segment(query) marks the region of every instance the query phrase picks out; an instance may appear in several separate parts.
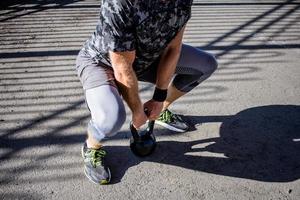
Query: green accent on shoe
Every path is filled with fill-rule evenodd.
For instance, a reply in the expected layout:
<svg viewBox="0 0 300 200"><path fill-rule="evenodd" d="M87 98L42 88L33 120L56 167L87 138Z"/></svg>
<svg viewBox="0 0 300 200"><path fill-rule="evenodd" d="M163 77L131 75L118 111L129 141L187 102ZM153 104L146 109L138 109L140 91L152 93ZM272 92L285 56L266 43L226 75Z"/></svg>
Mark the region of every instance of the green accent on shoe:
<svg viewBox="0 0 300 200"><path fill-rule="evenodd" d="M105 150L103 148L97 149L87 148L86 144L85 143L82 149L82 156L84 159L84 172L88 179L94 183L103 185L109 183L111 178L111 174L109 169L105 164L105 159L104 159L107 154Z"/></svg>
<svg viewBox="0 0 300 200"><path fill-rule="evenodd" d="M107 180L101 180L99 184L104 185L108 184L110 182Z"/></svg>
<svg viewBox="0 0 300 200"><path fill-rule="evenodd" d="M86 153L85 151L85 159L84 157L85 162L86 162L90 161L93 167L101 166L102 164L102 157L103 159L105 155L106 157L106 151L105 151L102 149L88 149Z"/></svg>
<svg viewBox="0 0 300 200"><path fill-rule="evenodd" d="M166 123L170 123L174 121L176 117L176 115L171 112L167 109L165 110L162 112L161 112L159 117L158 120Z"/></svg>

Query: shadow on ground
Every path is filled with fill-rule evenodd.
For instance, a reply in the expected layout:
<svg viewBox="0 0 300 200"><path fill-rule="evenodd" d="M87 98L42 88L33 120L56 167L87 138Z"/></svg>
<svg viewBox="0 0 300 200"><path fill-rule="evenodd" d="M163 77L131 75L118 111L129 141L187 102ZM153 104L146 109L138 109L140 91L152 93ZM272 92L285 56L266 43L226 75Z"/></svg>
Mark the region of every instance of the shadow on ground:
<svg viewBox="0 0 300 200"><path fill-rule="evenodd" d="M292 105L271 105L251 108L242 111L232 116L183 116L189 119L192 125L209 123L214 122L221 122L220 131L220 137L192 141L188 142L170 141L160 141L158 136L158 145L156 151L150 156L146 158L139 158L133 155L128 146L105 146L110 155L108 161L113 174L113 184L120 182L128 169L144 161L153 162L176 166L192 170L219 175L256 180L266 182L290 182L299 179L300 175L300 106ZM59 136L51 134L46 137L42 137L29 139L11 139L1 140L1 146L5 148L12 148L11 151L15 153L25 148L49 144L56 144L65 145L77 143L81 143L84 139L84 135L64 135ZM1 182L8 184L11 181L8 173ZM162 130L156 130L157 135L166 135L166 131ZM1 158L0 161L12 158L10 154ZM73 178L78 179L79 175L74 176L70 174ZM63 177L68 177L69 174L64 174ZM25 171L29 169L24 168Z"/></svg>
<svg viewBox="0 0 300 200"><path fill-rule="evenodd" d="M29 122L15 128L3 129L4 133L0 137L0 150L5 149L5 154L0 156L1 165L4 161L13 162L18 159L18 154L27 149L49 145L66 145L81 144L85 138L85 134L77 134L67 129L81 125L79 124L90 117L86 114L74 115L71 111L78 109L85 101L77 99L82 96L75 93L69 94L65 92L71 89L67 84L78 83L77 79L66 79L74 76L71 64L66 61L77 54L79 46L74 51L72 42L66 43L72 48L47 49L53 43L53 34L62 38L69 38L69 32L74 33L77 42L82 41L82 30L78 29L77 22L89 21L98 3L88 4L73 4L81 1L73 0L58 1L54 0L26 1L13 0L0 3L1 8L10 8L1 14L1 22L12 31L17 31L2 36L7 42L0 56L3 60L1 70L1 85L5 88L1 97L2 107L10 106L12 111L1 111L1 128L18 121L12 117L24 119ZM156 152L150 157L146 159L136 158L131 152L128 146L107 146L113 156L111 162L114 178L114 183L120 182L127 169L144 161L161 163L198 171L232 177L236 177L269 182L287 182L299 179L300 175L300 120L299 106L272 105L247 109L233 116L186 116L193 124L215 122L221 122L220 137L188 142L169 141L159 142ZM225 87L224 82L231 82L254 81L259 80L258 72L271 63L283 62L281 49L299 49L299 44L295 42L294 35L297 30L296 26L299 19L298 14L300 6L298 2L291 0L278 2L261 2L260 5L268 4L271 8L258 10L251 15L237 13L234 17L241 17L242 23L230 28L227 13L222 16L223 21L219 21L220 16L213 20L207 24L203 23L203 30L211 27L211 22L216 26L210 32L220 32L220 35L199 43L199 48L219 51L216 55L219 60L223 62L218 75L201 93L195 93L189 101L203 101L212 102L211 94L218 94L230 89ZM24 35L16 37L20 30L27 36L38 37L27 45L31 47L28 51L15 52L10 49L23 49L19 45L15 45L15 40ZM220 13L220 5L232 7L231 13L235 13L236 6L252 4L253 3L223 3L215 2L211 4L201 3L193 5L216 7L211 14ZM38 126L42 123L51 123L70 115L72 120L62 125L54 125L53 130L44 133ZM14 168L11 172L1 173L5 175L0 182L1 186L15 185L13 178L16 172ZM77 13L64 31L59 31L60 21L66 13L73 16L73 12ZM49 114L44 114L44 110L39 110L37 106L41 106L46 110L52 109L51 104L67 104L64 108ZM79 174L67 174L63 173L54 175L53 179L73 179L82 178ZM195 38L191 42L201 41L201 31L193 32L192 25L190 35ZM33 169L40 169L29 165L18 168L18 175ZM47 26L36 25L35 20L23 21L24 17L29 17L45 22ZM42 131L37 138L27 135L31 130ZM90 9L87 19L81 18L83 8ZM41 43L41 47L47 47L46 51L35 49L35 43ZM20 196L24 193L8 193L12 197ZM32 179L37 183L44 182L43 177L38 180ZM29 102L25 100L39 98L39 101ZM61 80L53 80L54 76L62 76ZM33 118L27 117L33 114L43 114ZM48 73L55 73L64 70L63 74L57 75ZM166 131L158 131L158 135L165 135ZM292 41L292 43L281 43L276 41ZM260 40L259 34L264 34L264 39ZM65 98L79 97L71 101ZM195 15L195 20L200 20L200 16ZM38 158L45 159L36 152ZM58 157L56 153L48 156ZM44 38L51 40L43 43ZM45 60L48 55L53 59ZM191 102L181 101L186 105ZM26 112L22 107L29 107ZM255 66L258 61L261 67ZM22 134L28 137L17 137ZM65 63L56 62L60 59ZM54 85L49 89L48 84ZM192 36L196 32L199 36ZM31 93L37 91L42 94ZM60 43L59 39L54 43ZM53 56L65 56L59 58ZM44 86L41 90L38 86ZM54 10L56 15L51 14ZM243 7L239 9L250 9ZM50 29L47 24L51 24Z"/></svg>
<svg viewBox="0 0 300 200"><path fill-rule="evenodd" d="M198 123L212 122L218 120L224 120L220 128L220 137L188 142L167 141L159 142L155 153L146 159L135 158L127 146L111 146L107 147L108 151L113 155L119 156L112 156L110 162L114 177L114 183L120 182L128 168L144 161L161 163L209 173L233 177L243 178L267 182L287 182L297 180L300 176L300 106L288 105L269 105L271 106L254 107L240 112L233 116L223 118L219 116L215 118L191 116L192 121ZM210 152L225 155L221 157L195 155L202 152ZM196 146L201 144L202 148Z"/></svg>

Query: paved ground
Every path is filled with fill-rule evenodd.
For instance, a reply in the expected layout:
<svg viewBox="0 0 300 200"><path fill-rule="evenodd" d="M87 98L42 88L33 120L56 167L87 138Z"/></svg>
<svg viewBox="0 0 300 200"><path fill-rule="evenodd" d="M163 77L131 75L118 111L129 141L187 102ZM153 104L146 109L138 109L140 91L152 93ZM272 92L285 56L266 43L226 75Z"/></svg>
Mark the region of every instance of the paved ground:
<svg viewBox="0 0 300 200"><path fill-rule="evenodd" d="M188 25L184 40L188 43L216 54L219 61L219 69L209 80L179 101L172 109L184 115L194 128L187 133L178 134L156 127L158 147L155 153L147 159L136 158L128 149L128 122L130 118L129 111L127 121L119 135L104 143L110 151L113 176L113 183L107 186L98 186L87 181L83 174L82 161L80 155L80 148L85 138L85 126L90 114L84 104L82 90L73 67L76 55L83 43L93 31L98 15L99 1L91 0L62 0L16 1L1 2L0 23L0 168L0 199L208 199L300 199L300 72L299 68L300 54L300 1L258 0L218 0L194 1L193 15ZM152 94L152 85L142 84L141 93L143 100L147 100Z"/></svg>

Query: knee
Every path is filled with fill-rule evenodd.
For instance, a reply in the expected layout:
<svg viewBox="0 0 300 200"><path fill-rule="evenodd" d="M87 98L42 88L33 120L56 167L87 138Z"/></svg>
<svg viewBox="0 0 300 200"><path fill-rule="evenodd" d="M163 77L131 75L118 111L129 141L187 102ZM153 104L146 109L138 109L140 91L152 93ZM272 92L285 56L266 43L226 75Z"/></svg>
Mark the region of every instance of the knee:
<svg viewBox="0 0 300 200"><path fill-rule="evenodd" d="M214 55L210 54L208 54L207 59L207 69L205 73L205 74L209 75L213 73L217 68L218 67L218 63Z"/></svg>
<svg viewBox="0 0 300 200"><path fill-rule="evenodd" d="M124 123L126 118L126 114L125 109L123 104L116 106L108 106L111 107L100 115L94 116L90 122L89 123L88 128L89 132L93 135L95 139L99 141L103 139L105 137L110 137L115 135L121 128Z"/></svg>
<svg viewBox="0 0 300 200"><path fill-rule="evenodd" d="M106 135L104 136L110 137L116 134L121 128L124 123L126 118L126 114L125 109L123 105L118 105L117 107L113 107L111 108L100 116L96 117L93 121L101 132L104 134Z"/></svg>

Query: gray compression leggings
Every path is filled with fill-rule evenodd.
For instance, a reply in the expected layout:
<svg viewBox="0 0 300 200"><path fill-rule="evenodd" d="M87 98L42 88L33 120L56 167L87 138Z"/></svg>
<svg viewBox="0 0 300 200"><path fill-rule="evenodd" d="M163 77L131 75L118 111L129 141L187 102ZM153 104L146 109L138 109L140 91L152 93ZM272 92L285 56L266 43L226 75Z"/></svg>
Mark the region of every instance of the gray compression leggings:
<svg viewBox="0 0 300 200"><path fill-rule="evenodd" d="M111 85L102 85L85 91L87 104L91 112L91 119L88 125L88 132L93 135L96 140L100 141L105 137L110 137L116 134L117 132L122 126L126 118L126 114L123 102L117 89ZM174 78L173 77L172 85L182 92L188 92L210 76L217 68L217 62L213 55L191 46L183 44L180 57L177 66ZM139 77L139 80L155 83L156 73L156 67Z"/></svg>

